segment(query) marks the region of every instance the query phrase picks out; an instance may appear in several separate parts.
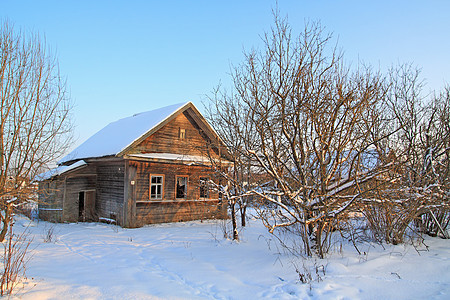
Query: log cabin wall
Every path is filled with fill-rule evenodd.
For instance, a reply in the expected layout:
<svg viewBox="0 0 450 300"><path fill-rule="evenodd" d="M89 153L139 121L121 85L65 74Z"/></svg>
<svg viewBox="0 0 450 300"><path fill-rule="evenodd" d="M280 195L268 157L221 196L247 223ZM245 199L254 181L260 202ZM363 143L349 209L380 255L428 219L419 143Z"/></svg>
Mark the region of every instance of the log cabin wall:
<svg viewBox="0 0 450 300"><path fill-rule="evenodd" d="M39 218L46 221L55 222L62 222L63 212L63 193L64 181L60 179L56 179L52 180L47 180L39 182L39 187L38 192L39 202L38 206L39 210Z"/></svg>
<svg viewBox="0 0 450 300"><path fill-rule="evenodd" d="M164 175L163 194L163 200L176 200L176 176L188 176L187 200L195 200L200 199L200 177L206 177L214 180L214 173L208 166L198 166L179 164L152 162L136 162L129 162L137 167L136 184L136 200L137 202L150 200L150 175ZM217 192L210 191L210 199L217 199L218 195Z"/></svg>
<svg viewBox="0 0 450 300"><path fill-rule="evenodd" d="M203 219L220 218L222 219L227 217L226 205L218 200L218 193L210 190L208 198L200 198L200 177L206 177L214 180L214 174L208 166L192 166L174 163L146 162L141 162L133 161L129 163L136 168L135 198L136 202L136 213L134 226L142 226L145 224L185 221ZM158 200L150 199L150 179L151 175L162 175L164 178L162 199ZM188 176L186 199L176 199L176 180L177 176Z"/></svg>
<svg viewBox="0 0 450 300"><path fill-rule="evenodd" d="M39 218L46 221L59 222L74 222L78 221L79 215L79 194L84 191L96 189L96 167L91 165L81 168L39 183Z"/></svg>
<svg viewBox="0 0 450 300"><path fill-rule="evenodd" d="M158 202L150 201L146 203L137 203L136 209L137 213L135 222L136 226L143 226L147 224L151 224L173 222L179 222L196 220L217 219L227 219L227 214L226 205L218 200L199 201L193 200L187 200L185 201L160 201Z"/></svg>
<svg viewBox="0 0 450 300"><path fill-rule="evenodd" d="M155 132L149 137L139 144L132 152L137 153L170 153L194 155L205 155L209 142L209 140L202 130L194 121L187 111L185 111L161 128ZM180 130L184 130L184 137L180 137Z"/></svg>
<svg viewBox="0 0 450 300"><path fill-rule="evenodd" d="M89 175L91 176L83 175L79 174L78 176L73 176L66 178L65 186L66 186L65 190L64 201L63 220L66 222L77 222L79 219L79 208L80 192L83 192L87 190L95 190L96 184L95 180L95 176Z"/></svg>
<svg viewBox="0 0 450 300"><path fill-rule="evenodd" d="M99 218L103 218L116 220L117 223L121 225L123 221L124 187L125 164L123 160L115 162L106 162L98 163L96 168L97 172L96 199L96 210Z"/></svg>

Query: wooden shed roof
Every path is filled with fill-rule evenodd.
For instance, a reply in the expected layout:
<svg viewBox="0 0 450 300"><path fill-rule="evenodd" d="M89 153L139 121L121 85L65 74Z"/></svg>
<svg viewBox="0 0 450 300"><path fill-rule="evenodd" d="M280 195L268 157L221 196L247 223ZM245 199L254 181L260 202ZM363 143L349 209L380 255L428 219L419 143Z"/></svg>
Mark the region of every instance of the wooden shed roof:
<svg viewBox="0 0 450 300"><path fill-rule="evenodd" d="M46 172L40 174L35 177L34 181L40 182L38 181L44 181L70 172L73 171L77 170L86 166L88 164L82 160L80 160L68 166L64 165L61 165L57 167Z"/></svg>

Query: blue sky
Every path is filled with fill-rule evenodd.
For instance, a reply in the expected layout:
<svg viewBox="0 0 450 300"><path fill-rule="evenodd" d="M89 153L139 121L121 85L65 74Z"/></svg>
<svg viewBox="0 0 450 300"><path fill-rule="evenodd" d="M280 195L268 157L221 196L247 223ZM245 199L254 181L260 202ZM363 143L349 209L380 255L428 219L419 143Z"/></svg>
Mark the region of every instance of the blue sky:
<svg viewBox="0 0 450 300"><path fill-rule="evenodd" d="M18 28L39 33L45 35L47 44L57 53L62 74L66 76L72 99L75 105L73 112L75 118L77 145L109 123L123 117L175 103L191 101L201 109L205 94L209 94L219 82L227 84L231 64L239 64L243 59L243 50L261 46L260 36L270 29L273 20L272 9L277 6L274 0L232 1L100 1L44 1L0 0L0 18L9 20ZM427 89L439 89L450 82L450 1L380 0L376 1L324 0L278 0L278 6L282 16L287 15L295 33L300 31L307 20L319 20L326 30L332 32L345 54L345 59L354 65L360 60L383 70L393 64L410 62L422 68L422 75L428 84Z"/></svg>

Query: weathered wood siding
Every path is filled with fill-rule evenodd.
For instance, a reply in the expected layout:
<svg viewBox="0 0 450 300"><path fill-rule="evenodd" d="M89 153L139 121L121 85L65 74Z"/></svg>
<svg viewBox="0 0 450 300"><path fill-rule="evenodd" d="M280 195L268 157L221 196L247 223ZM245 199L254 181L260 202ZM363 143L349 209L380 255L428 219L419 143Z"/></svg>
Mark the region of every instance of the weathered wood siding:
<svg viewBox="0 0 450 300"><path fill-rule="evenodd" d="M79 193L83 191L96 189L96 178L95 174L96 170L95 166L90 165L67 173L52 179L40 182L39 187L39 218L46 221L65 222L74 222L78 221L79 207Z"/></svg>
<svg viewBox="0 0 450 300"><path fill-rule="evenodd" d="M190 115L186 112L179 115L170 122L151 135L136 147L135 151L139 153L153 152L160 153L170 153L196 155L204 155L206 152L208 141L207 137L194 121ZM179 129L185 129L185 138L183 139L179 138Z"/></svg>
<svg viewBox="0 0 450 300"><path fill-rule="evenodd" d="M106 162L97 165L97 176L96 199L96 209L97 213L100 218L107 218L116 220L118 224L122 224L123 215L124 193L124 184L125 164L123 160L118 162Z"/></svg>
<svg viewBox="0 0 450 300"><path fill-rule="evenodd" d="M85 167L65 175L62 175L52 181L48 180L40 183L40 190L39 195L41 203L39 205L40 219L59 222L77 222L79 219L79 201L80 193L88 191L95 192L88 195L91 197L85 201L86 208L90 221L102 218L114 219L120 224L123 217L124 189L124 169L125 165L123 160L116 161L92 162ZM88 206L93 204L94 208Z"/></svg>
<svg viewBox="0 0 450 300"><path fill-rule="evenodd" d="M210 219L225 219L227 215L226 205L218 200L188 200L186 201L157 201L141 202L137 203L136 212L137 210L136 222L136 226L141 226L148 224L171 222L175 222Z"/></svg>
<svg viewBox="0 0 450 300"><path fill-rule="evenodd" d="M77 176L69 177L66 180L65 184L66 188L65 192L63 217L63 221L70 222L77 222L79 219L79 193L88 190L94 190L96 186L95 176L89 176L77 174Z"/></svg>
<svg viewBox="0 0 450 300"><path fill-rule="evenodd" d="M59 179L49 180L39 182L38 197L39 195L39 202L38 206L39 210L39 218L46 221L57 222L62 222L63 208L63 181Z"/></svg>
<svg viewBox="0 0 450 300"><path fill-rule="evenodd" d="M168 222L175 222L201 219L222 218L227 218L226 205L218 200L218 193L210 190L208 199L200 199L200 177L207 177L214 180L214 174L209 167L201 166L193 166L178 164L141 162L133 161L129 164L136 168L135 188L135 209L136 213L134 226L141 226L145 224ZM164 175L163 194L163 199L159 200L150 200L150 175ZM187 193L186 199L176 199L176 176L188 176Z"/></svg>
<svg viewBox="0 0 450 300"><path fill-rule="evenodd" d="M136 201L150 201L150 175L164 175L163 196L163 200L176 200L176 195L175 191L176 187L176 176L188 176L187 193L186 200L196 200L200 198L200 177L207 177L214 180L214 174L210 168L205 166L192 166L180 164L161 163L153 162L129 162L137 167L136 182ZM215 192L210 190L210 199L217 199L219 195Z"/></svg>

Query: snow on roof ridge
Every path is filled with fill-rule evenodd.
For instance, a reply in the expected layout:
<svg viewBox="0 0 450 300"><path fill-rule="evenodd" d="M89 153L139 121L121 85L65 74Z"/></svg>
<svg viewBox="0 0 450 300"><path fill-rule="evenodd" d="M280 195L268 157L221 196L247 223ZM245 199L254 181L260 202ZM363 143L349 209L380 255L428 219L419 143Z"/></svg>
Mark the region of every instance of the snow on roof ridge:
<svg viewBox="0 0 450 300"><path fill-rule="evenodd" d="M189 102L182 102L166 106L157 108L152 110L141 112L139 112L129 116L121 118L117 120L111 122L107 125L111 124L125 120L130 119L137 117L142 116L149 113L154 113L154 112L166 109L170 107L179 107L172 113L168 115L167 115L166 119L183 107L189 103L191 103L193 106L192 102L188 101ZM151 129L150 127L149 131Z"/></svg>
<svg viewBox="0 0 450 300"><path fill-rule="evenodd" d="M58 162L59 165L69 161L89 158L92 157L102 157L116 155L122 152L148 132L188 105L194 106L192 102L187 102L179 103L132 115L112 122L107 125L90 137Z"/></svg>

